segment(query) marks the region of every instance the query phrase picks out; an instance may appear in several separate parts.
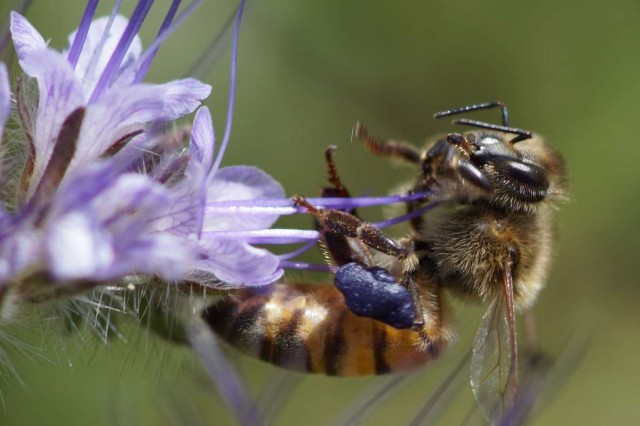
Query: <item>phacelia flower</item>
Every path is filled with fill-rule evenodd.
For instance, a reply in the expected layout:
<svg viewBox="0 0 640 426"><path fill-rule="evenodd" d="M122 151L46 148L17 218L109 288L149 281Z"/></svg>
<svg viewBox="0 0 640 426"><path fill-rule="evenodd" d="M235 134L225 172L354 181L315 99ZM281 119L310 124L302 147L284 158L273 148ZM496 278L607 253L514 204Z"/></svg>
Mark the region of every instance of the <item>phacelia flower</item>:
<svg viewBox="0 0 640 426"><path fill-rule="evenodd" d="M161 84L141 82L161 41L168 35L175 10L173 6L154 44L144 52L137 33L152 3L140 0L129 21L115 10L107 17L92 19L96 2L89 2L79 28L69 36L69 48L60 52L49 47L40 34L20 13L11 13L11 35L20 66L26 78L17 80L14 97L17 120L22 130L1 142L0 193L0 295L10 289L26 298L35 298L53 286L84 289L103 282L114 282L131 275L149 275L173 282L188 280L207 285L262 285L276 280L282 273L279 258L266 250L252 246L247 238L237 237L234 233L266 229L274 223L278 215L221 216L207 210L208 203L259 198L284 198L284 190L275 180L257 168L245 166L218 168L229 134L215 156L212 119L207 107L198 107L211 91L210 86L190 77ZM11 111L10 83L6 67L0 63L0 137ZM190 130L174 126L173 122L198 109Z"/></svg>

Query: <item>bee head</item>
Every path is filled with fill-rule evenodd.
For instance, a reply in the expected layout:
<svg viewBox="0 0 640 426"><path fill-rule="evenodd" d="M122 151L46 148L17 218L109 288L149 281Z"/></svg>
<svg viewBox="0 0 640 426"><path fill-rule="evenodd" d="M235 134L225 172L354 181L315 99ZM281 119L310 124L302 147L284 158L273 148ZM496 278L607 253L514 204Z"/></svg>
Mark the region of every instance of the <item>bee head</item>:
<svg viewBox="0 0 640 426"><path fill-rule="evenodd" d="M474 131L462 134L454 133L447 135L447 142L456 148L461 155L457 168L462 178L489 191L500 198L507 197L512 197L521 202L533 203L541 201L546 197L550 184L548 173L535 156L535 150L527 149L533 144L542 142L536 139L528 138L526 142L515 143L510 135L491 132Z"/></svg>
<svg viewBox="0 0 640 426"><path fill-rule="evenodd" d="M444 177L450 181L457 179L466 187L471 186L474 197L488 198L491 203L511 208L528 210L534 208L536 203L543 201L554 189L554 183L563 178L563 166L559 156L539 138L528 131L510 126L507 108L504 103L498 101L472 105L440 112L433 117L440 118L486 109L498 108L501 112L502 124L495 124L464 118L455 119L451 123L474 127L476 130L460 133L451 133L433 147L424 159L422 170L426 185L428 176L433 180Z"/></svg>

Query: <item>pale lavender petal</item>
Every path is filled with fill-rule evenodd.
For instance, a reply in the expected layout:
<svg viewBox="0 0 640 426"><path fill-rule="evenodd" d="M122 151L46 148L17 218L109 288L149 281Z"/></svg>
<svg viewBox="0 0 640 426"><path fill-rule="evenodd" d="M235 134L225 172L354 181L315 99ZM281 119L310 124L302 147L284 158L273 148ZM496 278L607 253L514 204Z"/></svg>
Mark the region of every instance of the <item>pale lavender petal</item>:
<svg viewBox="0 0 640 426"><path fill-rule="evenodd" d="M34 51L24 58L21 65L26 74L37 79L39 90L39 99L35 122L34 143L36 156L34 171L31 181L30 194L39 181L49 159L62 124L69 114L78 107L84 104L85 100L82 89L75 79L70 65L61 54L49 49Z"/></svg>
<svg viewBox="0 0 640 426"><path fill-rule="evenodd" d="M76 75L81 82L86 93L92 93L99 78L107 64L128 24L128 20L124 17L120 15L116 15L110 28L108 26L109 16L97 18L92 22L75 70ZM142 44L139 37L135 36L124 57L120 68L121 72L136 61L142 53ZM68 36L70 45L73 41L77 31L75 31Z"/></svg>
<svg viewBox="0 0 640 426"><path fill-rule="evenodd" d="M188 251L181 248L185 244L181 239L164 234L149 234L144 227L137 229L127 228L127 232L110 229L89 211L77 211L59 218L49 228L46 236L48 269L57 280L72 280L87 279L101 281L112 279L135 273L142 274L153 274L169 280L182 279L193 259Z"/></svg>
<svg viewBox="0 0 640 426"><path fill-rule="evenodd" d="M156 275L168 281L182 281L194 263L193 253L183 238L163 233L149 234L147 238L141 239L130 245L122 253L119 276L129 275L133 273L143 273Z"/></svg>
<svg viewBox="0 0 640 426"><path fill-rule="evenodd" d="M246 243L230 240L200 240L201 259L197 264L196 268L213 274L222 281L229 284L262 285L270 283L281 277L283 272L279 267L279 258L266 250L254 247Z"/></svg>
<svg viewBox="0 0 640 426"><path fill-rule="evenodd" d="M190 154L193 161L188 165L199 164L207 171L211 168L215 143L215 138L211 115L208 107L201 107L198 111L194 120L191 132Z"/></svg>
<svg viewBox="0 0 640 426"><path fill-rule="evenodd" d="M138 32L153 3L153 0L139 0L131 15L129 22L118 42L96 85L95 89L90 96L90 103L99 99L106 90L111 87L116 77L122 72L123 60L130 46Z"/></svg>
<svg viewBox="0 0 640 426"><path fill-rule="evenodd" d="M58 279L63 279L71 280L91 277L98 273L108 270L115 262L116 255L114 251L112 236L101 225L96 217L84 212L77 211L57 218L49 229L46 238L48 257L49 271Z"/></svg>
<svg viewBox="0 0 640 426"><path fill-rule="evenodd" d="M176 80L154 87L160 87L162 90L162 96L164 101L164 105L161 118L155 120L173 120L192 112L200 105L200 101L208 97L211 92L211 86L203 83L198 80L190 78L180 80Z"/></svg>
<svg viewBox="0 0 640 426"><path fill-rule="evenodd" d="M200 184L198 188L197 182L203 183L205 177L204 173L200 173L196 181L184 180L174 187L172 193L173 199L172 203L153 221L153 226L156 231L160 231L167 232L187 238L199 238L202 222L204 199L202 192L197 190L203 186Z"/></svg>
<svg viewBox="0 0 640 426"><path fill-rule="evenodd" d="M274 198L283 198L285 193L281 185L269 175L257 168L249 166L233 166L220 169L215 175L209 187L207 203L230 200L240 200ZM244 215L235 213L228 215L218 214L205 216L203 231L225 231L258 229L269 228L277 219L279 215Z"/></svg>
<svg viewBox="0 0 640 426"><path fill-rule="evenodd" d="M74 210L91 209L104 222L109 222L111 227L118 225L118 221L124 223L133 222L141 218L155 218L157 210L172 201L169 190L145 176L133 173L118 175L110 163L106 162L92 165L67 180L59 189L57 198L50 208L50 216L59 213L68 213Z"/></svg>
<svg viewBox="0 0 640 426"><path fill-rule="evenodd" d="M155 232L154 223L159 211L165 210L172 201L168 190L145 176L136 174L116 175L106 163L95 165L72 177L64 183L52 205L45 225L49 268L58 280L78 279L106 280L133 273L144 273L155 274L167 279L181 279L194 260L191 248L184 239L167 233Z"/></svg>
<svg viewBox="0 0 640 426"><path fill-rule="evenodd" d="M199 237L201 232L204 213L204 207L206 200L206 189L207 173L211 166L213 159L213 150L214 138L212 120L208 108L204 107L198 110L195 117L191 133L190 152L190 159L185 172L185 178L174 187L172 192L175 199L169 210L163 216L165 225L163 229L179 235L188 236L194 235Z"/></svg>
<svg viewBox="0 0 640 426"><path fill-rule="evenodd" d="M11 99L10 84L7 69L4 63L0 63L0 141L1 143L5 124L10 114L11 110Z"/></svg>
<svg viewBox="0 0 640 426"><path fill-rule="evenodd" d="M38 31L31 25L27 19L18 13L12 11L10 25L13 43L19 60L22 61L30 52L45 49L47 48L47 44Z"/></svg>
<svg viewBox="0 0 640 426"><path fill-rule="evenodd" d="M113 186L119 175L117 168L113 167L111 162L105 162L92 164L83 169L80 173L73 174L61 184L56 197L49 208L49 216L61 215L69 212L75 209L81 209L90 203L102 192Z"/></svg>
<svg viewBox="0 0 640 426"><path fill-rule="evenodd" d="M142 128L144 124L157 121L170 121L192 112L200 105L200 101L208 96L211 90L210 86L193 79L185 79L159 85L141 84L108 91L96 102L89 105L79 139L76 155L69 168L71 168L97 158L117 140L133 130L133 127Z"/></svg>
<svg viewBox="0 0 640 426"><path fill-rule="evenodd" d="M28 270L36 270L42 265L41 258L42 260L43 249L40 236L36 230L26 224L18 224L10 227L12 229L6 229L7 224L4 220L2 224L2 229L5 233L0 239L0 288L9 281L14 280Z"/></svg>
<svg viewBox="0 0 640 426"><path fill-rule="evenodd" d="M146 55L146 57L136 71L136 77L134 78L134 82L138 83L143 81L152 62L160 46L157 46ZM157 40L171 25L171 22L174 18L180 4L181 0L173 0L168 12L162 24L156 37Z"/></svg>

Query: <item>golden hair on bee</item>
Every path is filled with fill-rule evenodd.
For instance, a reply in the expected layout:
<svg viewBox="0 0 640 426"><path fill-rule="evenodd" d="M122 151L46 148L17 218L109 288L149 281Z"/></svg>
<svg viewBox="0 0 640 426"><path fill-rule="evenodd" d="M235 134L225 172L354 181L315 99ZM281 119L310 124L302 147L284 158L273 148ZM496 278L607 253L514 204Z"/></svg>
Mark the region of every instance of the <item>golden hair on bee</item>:
<svg viewBox="0 0 640 426"><path fill-rule="evenodd" d="M209 307L204 316L216 333L246 354L291 370L335 376L357 376L381 374L409 370L436 358L453 335L442 323L439 300L430 293L432 299L428 323L422 330L398 329L379 321L355 315L345 304L344 296L332 285L297 283L279 283L271 286L263 291L243 290Z"/></svg>

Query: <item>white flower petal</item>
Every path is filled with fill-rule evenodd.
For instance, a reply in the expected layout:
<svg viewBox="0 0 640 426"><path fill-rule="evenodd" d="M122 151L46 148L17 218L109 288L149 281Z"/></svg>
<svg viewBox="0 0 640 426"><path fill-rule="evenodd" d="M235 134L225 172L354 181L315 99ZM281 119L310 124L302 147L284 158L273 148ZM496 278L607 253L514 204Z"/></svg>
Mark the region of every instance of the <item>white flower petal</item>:
<svg viewBox="0 0 640 426"><path fill-rule="evenodd" d="M80 135L76 154L70 166L70 170L81 164L94 160L104 153L113 143L130 132L134 126L141 128L149 122L174 120L193 111L200 105L200 101L208 96L212 87L192 79L174 81L160 85L140 84L108 91L96 102L89 105Z"/></svg>
<svg viewBox="0 0 640 426"><path fill-rule="evenodd" d="M108 33L105 33L108 21L108 16L97 18L92 21L75 70L75 74L82 83L85 93L92 93L99 78L112 55L128 23L128 19L120 15L116 15ZM138 59L142 52L142 45L139 37L136 35L133 40L123 59L120 71L121 72L128 66L132 64ZM77 30L68 36L69 44L71 46L77 32Z"/></svg>
<svg viewBox="0 0 640 426"><path fill-rule="evenodd" d="M258 168L247 166L232 166L218 170L211 183L208 190L207 202L234 200L243 200L273 198L283 198L285 193L281 185L273 178ZM235 214L225 215L218 214L205 216L203 231L224 231L260 229L269 228L277 219L279 215L245 215Z"/></svg>
<svg viewBox="0 0 640 426"><path fill-rule="evenodd" d="M27 19L18 13L11 11L10 27L13 43L19 60L22 61L30 52L47 48L46 43L38 31L31 25Z"/></svg>
<svg viewBox="0 0 640 426"><path fill-rule="evenodd" d="M49 49L45 49L32 52L24 58L21 65L26 74L38 80L39 98L38 107L35 119L34 142L36 156L34 171L31 181L30 194L38 183L46 166L63 122L71 112L86 102L82 89L74 77L72 68L63 56L57 52Z"/></svg>
<svg viewBox="0 0 640 426"><path fill-rule="evenodd" d="M73 280L93 277L97 274L109 269L114 262L115 258L111 237L97 222L93 217L82 212L74 212L57 218L55 225L48 228L46 241L48 254L49 271L59 280Z"/></svg>
<svg viewBox="0 0 640 426"><path fill-rule="evenodd" d="M157 229L156 224L159 212L166 210L172 201L169 190L146 176L132 173L118 175L113 164L105 163L95 164L72 176L64 183L53 201L44 225L47 235L49 267L58 279L87 279L101 281L112 279L135 273L154 274L169 280L183 279L195 259L193 243L180 236L175 236Z"/></svg>
<svg viewBox="0 0 640 426"><path fill-rule="evenodd" d="M215 138L211 115L208 107L202 107L197 112L193 124L191 132L191 137L190 150L191 160L189 164L190 168L194 164L201 164L203 168L206 172L211 168L213 161L213 153L215 145Z"/></svg>
<svg viewBox="0 0 640 426"><path fill-rule="evenodd" d="M4 130L4 126L7 120L10 115L11 109L11 99L10 84L7 69L4 63L0 63L0 142L2 141L2 137Z"/></svg>
<svg viewBox="0 0 640 426"><path fill-rule="evenodd" d="M279 258L266 250L257 248L245 243L232 240L201 240L201 247L203 259L197 262L197 269L212 273L219 279L227 284L258 285L267 284L276 280L282 275L282 271L279 267Z"/></svg>
<svg viewBox="0 0 640 426"><path fill-rule="evenodd" d="M194 236L199 237L201 232L206 198L206 186L207 172L211 167L213 159L213 150L214 140L211 116L207 108L203 107L198 110L192 127L190 147L190 158L185 173L185 178L174 187L172 192L175 197L174 202L164 216L172 219L170 226L164 229L170 232L188 237Z"/></svg>
<svg viewBox="0 0 640 426"><path fill-rule="evenodd" d="M194 260L192 251L183 239L164 233L150 233L145 228L143 232L139 230L135 238L131 238L131 232L127 235L120 233L114 234L118 238L130 238L123 243L116 244L114 249L117 256L108 268L94 273L95 278L99 280L107 280L133 274L149 274L158 276L163 279L175 281L183 279Z"/></svg>
<svg viewBox="0 0 640 426"><path fill-rule="evenodd" d="M15 280L24 275L26 271L36 270L43 265L43 248L42 239L40 233L28 224L19 224L16 226L10 225L6 219L0 222L0 228L4 231L5 235L0 240L0 288L10 280ZM9 227L14 228L9 231Z"/></svg>

